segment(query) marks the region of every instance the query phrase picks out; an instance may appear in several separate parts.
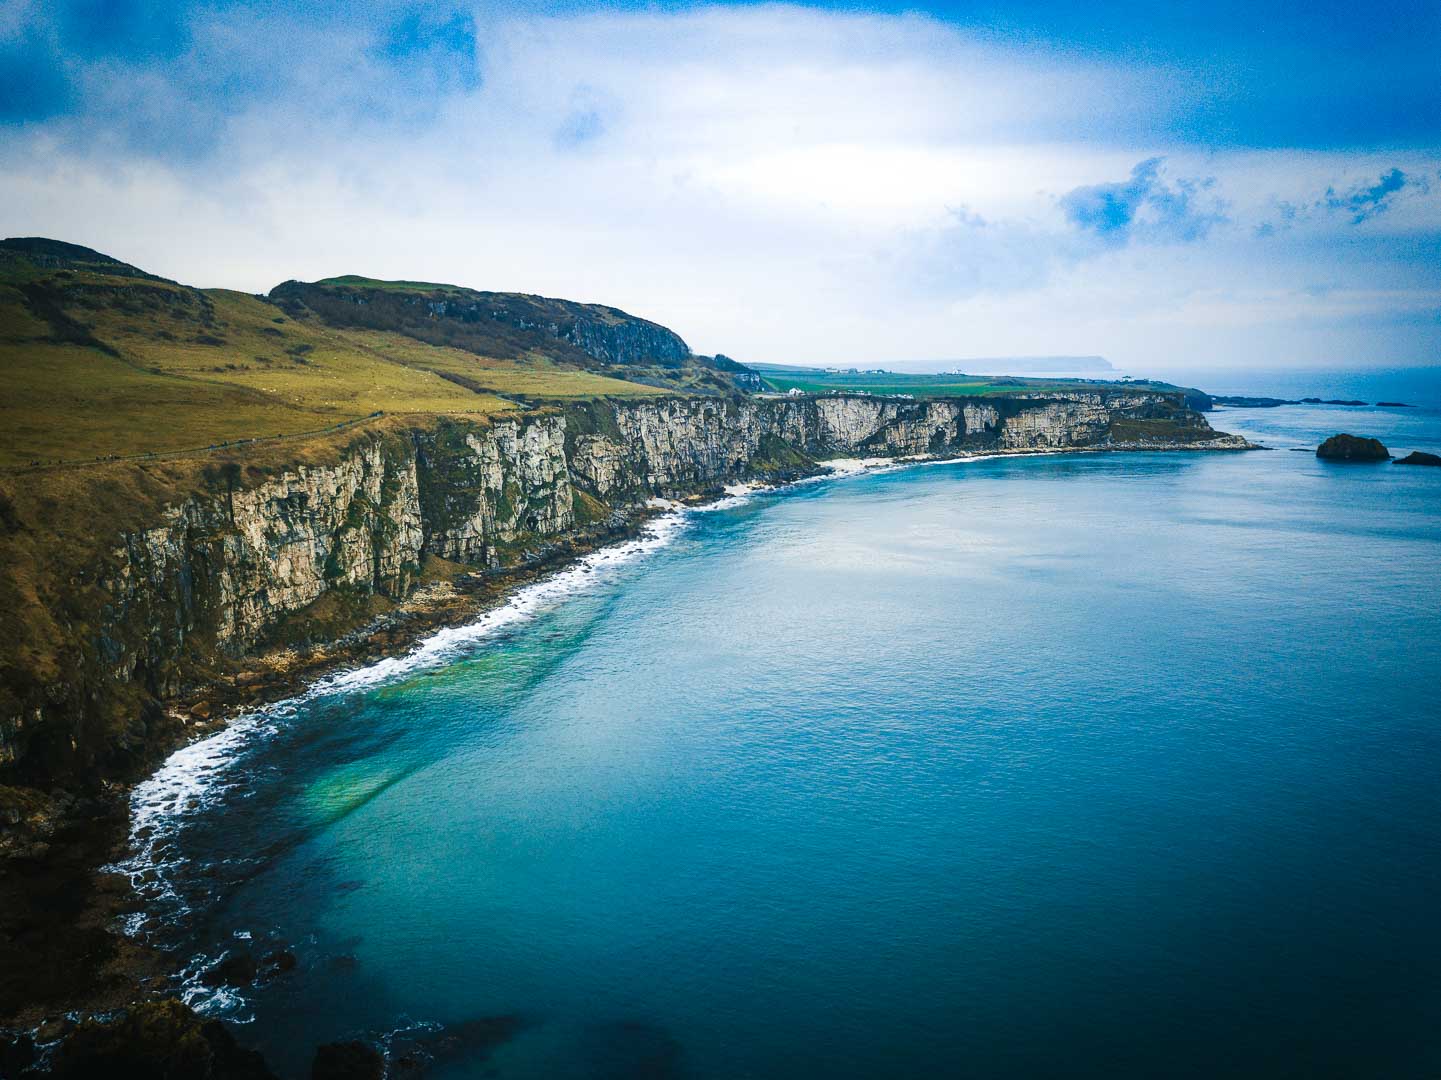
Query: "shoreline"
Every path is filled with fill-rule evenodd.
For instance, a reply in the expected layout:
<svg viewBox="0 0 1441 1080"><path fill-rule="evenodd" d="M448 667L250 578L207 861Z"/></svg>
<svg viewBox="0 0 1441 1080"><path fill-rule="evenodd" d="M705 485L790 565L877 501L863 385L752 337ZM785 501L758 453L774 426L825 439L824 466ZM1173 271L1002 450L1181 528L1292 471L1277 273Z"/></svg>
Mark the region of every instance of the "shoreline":
<svg viewBox="0 0 1441 1080"><path fill-rule="evenodd" d="M651 500L601 528L547 545L535 560L506 571L466 575L465 588L424 586L391 611L340 637L304 650L274 649L249 658L239 674L168 702L165 711L173 726L136 767L95 794L64 798L57 818L37 841L39 854L21 852L0 862L0 1038L52 1026L68 1029L81 1014L108 1013L149 996L165 996L182 959L126 932L122 924L146 917L150 906L122 866L135 855L133 798L176 755L234 729L239 720L322 690L327 681L370 670L388 661L402 661L448 630L462 630L506 609L526 588L581 569L586 558L645 540L646 527L669 514L712 507L736 497L780 486L756 483L718 488L680 500ZM829 475L819 472L787 477L782 484ZM38 995L34 988L36 970L47 973ZM202 702L208 707L202 720L191 713ZM22 976L28 992L16 991Z"/></svg>
<svg viewBox="0 0 1441 1080"><path fill-rule="evenodd" d="M120 866L134 854L132 796L141 785L153 779L174 755L230 730L239 719L304 695L328 680L408 654L438 633L471 624L504 607L524 588L575 567L588 555L635 541L663 511L644 505L619 523L552 546L533 562L499 574L474 575L465 590L424 588L388 613L336 639L303 652L280 648L250 658L240 674L166 703L170 729L131 770L96 793L64 798L58 816L31 850L0 861L0 1034L25 1031L70 1014L110 1011L168 987L174 959L157 946L125 933L120 923L144 915L148 905ZM192 716L197 696L208 707L202 720ZM36 992L36 970L46 973Z"/></svg>
<svg viewBox="0 0 1441 1080"><path fill-rule="evenodd" d="M316 692L329 681L411 656L444 632L473 626L510 605L526 588L581 569L585 558L641 540L647 526L668 514L713 508L732 499L804 483L924 465L941 465L996 458L1075 454L1194 451L1238 451L1259 448L1236 436L1214 440L1224 445L1189 444L1007 449L946 456L839 458L816 462L816 469L778 476L775 483L754 481L713 488L680 500L652 500L587 533L548 544L524 565L500 572L466 574L461 590L452 582L422 587L393 610L335 639L303 650L274 649L251 658L235 676L179 696L165 707L174 727L131 772L96 795L70 800L38 857L12 857L0 862L0 941L5 941L0 966L12 972L0 982L0 1035L71 1023L82 1014L111 1012L135 1002L174 993L172 978L185 960L124 931L121 923L145 918L153 908L121 866L136 855L132 796L142 785L155 779L174 755L232 729L240 718ZM48 974L38 995L34 991L36 964ZM23 972L28 994L16 992Z"/></svg>

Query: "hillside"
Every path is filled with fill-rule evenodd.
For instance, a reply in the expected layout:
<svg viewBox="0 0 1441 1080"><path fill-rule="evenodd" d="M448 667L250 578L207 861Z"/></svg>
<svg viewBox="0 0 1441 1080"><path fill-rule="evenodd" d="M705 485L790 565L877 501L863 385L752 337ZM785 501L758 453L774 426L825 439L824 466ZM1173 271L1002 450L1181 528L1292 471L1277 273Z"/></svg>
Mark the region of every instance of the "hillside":
<svg viewBox="0 0 1441 1080"><path fill-rule="evenodd" d="M434 345L494 359L522 362L539 358L657 388L709 394L734 392L734 363L694 355L681 337L665 327L608 306L515 293L484 292L452 285L411 281L386 281L347 275L312 283L289 281L271 290L270 299L298 317L309 313L330 326L345 330L365 329L397 333Z"/></svg>
<svg viewBox="0 0 1441 1080"><path fill-rule="evenodd" d="M221 289L199 289L170 281L90 249L40 237L0 241L0 365L8 389L0 403L0 466L20 466L205 449L214 445L319 431L386 413L490 416L563 399L644 396L676 390L714 394L734 389L733 377L703 358L692 358L682 339L664 328L610 308L510 294L478 293L452 286L340 279L309 285L290 281L265 298Z"/></svg>

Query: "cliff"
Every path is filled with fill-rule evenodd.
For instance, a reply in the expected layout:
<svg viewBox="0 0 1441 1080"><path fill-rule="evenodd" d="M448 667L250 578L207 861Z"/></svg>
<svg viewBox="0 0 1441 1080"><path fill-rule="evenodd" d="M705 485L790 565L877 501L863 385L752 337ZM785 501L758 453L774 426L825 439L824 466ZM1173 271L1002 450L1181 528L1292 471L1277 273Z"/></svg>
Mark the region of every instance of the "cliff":
<svg viewBox="0 0 1441 1080"><path fill-rule="evenodd" d="M176 717L165 708L218 678L231 678L255 652L343 631L413 593L430 565L482 573L516 565L555 540L614 533L654 496L685 496L745 478L804 475L823 457L931 455L1064 448L1239 448L1245 442L1218 433L1168 395L1118 391L916 401L859 396L800 398L659 398L637 401L596 400L479 421L436 419L401 423L349 437L331 456L268 471L212 462L201 484L165 502L138 525L92 526L98 548L68 564L45 565L46 499L7 501L2 527L13 563L29 563L38 585L15 591L0 697L0 763L11 778L47 785L121 772L175 734ZM51 629L45 649L14 634L41 625Z"/></svg>

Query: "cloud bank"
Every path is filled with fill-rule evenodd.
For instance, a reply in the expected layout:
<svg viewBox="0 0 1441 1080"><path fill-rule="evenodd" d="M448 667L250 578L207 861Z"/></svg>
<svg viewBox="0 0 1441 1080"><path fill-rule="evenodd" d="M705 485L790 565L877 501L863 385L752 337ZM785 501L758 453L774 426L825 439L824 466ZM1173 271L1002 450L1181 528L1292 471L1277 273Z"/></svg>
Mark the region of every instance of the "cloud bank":
<svg viewBox="0 0 1441 1080"><path fill-rule="evenodd" d="M699 349L772 362L900 364L971 355L1103 354L1125 369L1162 371L1202 363L1436 363L1441 345L1441 152L1434 143L1334 147L1217 139L1241 120L1216 116L1204 140L1195 130L1236 87L1170 61L1111 56L1030 35L985 32L922 15L761 6L597 11L363 4L337 11L276 5L59 5L0 1L0 228L72 239L179 279L262 291L285 277L353 272L603 300L672 325Z"/></svg>

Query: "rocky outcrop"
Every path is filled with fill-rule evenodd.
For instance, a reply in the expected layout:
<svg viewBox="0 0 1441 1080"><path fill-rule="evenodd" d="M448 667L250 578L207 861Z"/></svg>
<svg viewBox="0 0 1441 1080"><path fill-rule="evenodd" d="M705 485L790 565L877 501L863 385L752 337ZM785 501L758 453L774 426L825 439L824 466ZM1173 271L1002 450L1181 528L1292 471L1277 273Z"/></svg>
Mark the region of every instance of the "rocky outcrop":
<svg viewBox="0 0 1441 1080"><path fill-rule="evenodd" d="M684 340L668 328L610 307L515 293L486 292L445 285L377 282L362 278L342 277L315 283L286 282L271 291L270 298L295 312L306 308L335 325L392 330L436 344L455 345L483 355L509 357L539 348L555 358L588 366L605 365L677 367L692 356Z"/></svg>
<svg viewBox="0 0 1441 1080"><path fill-rule="evenodd" d="M49 1069L43 1074L66 1080L89 1080L100 1077L165 1077L174 1080L275 1080L260 1054L241 1048L223 1022L203 1018L178 1000L166 999L135 1004L113 1016L86 1018L71 1030L62 1032L50 1056Z"/></svg>
<svg viewBox="0 0 1441 1080"><path fill-rule="evenodd" d="M173 691L160 674L169 668L159 658L180 652L191 637L230 653L244 651L279 615L311 603L327 590L353 588L398 598L412 585L423 540L418 479L412 458L385 439L359 440L335 465L302 467L252 488L188 500L167 510L162 521L148 530L123 535L98 586L114 600L108 614L117 634L104 634L98 644L115 678L144 678L157 695ZM125 642L144 642L140 650L126 649Z"/></svg>
<svg viewBox="0 0 1441 1080"><path fill-rule="evenodd" d="M835 456L944 456L971 452L1079 448L1241 448L1245 442L1216 432L1167 394L1101 391L919 401L858 395L799 398L654 398L623 402L595 401L478 422L443 420L412 429L362 435L328 464L296 466L245 487L232 475L165 509L151 526L119 535L88 586L101 599L88 625L74 625L66 678L9 698L20 702L0 717L0 764L29 764L42 773L93 769L96 763L144 744L163 715L159 705L268 643L286 619L339 600L398 600L411 592L429 556L487 571L514 564L533 548L642 507L650 497L688 495L741 479L796 475L815 470L815 460Z"/></svg>
<svg viewBox="0 0 1441 1080"><path fill-rule="evenodd" d="M1414 451L1405 457L1396 459L1394 464L1430 466L1441 466L1441 456L1420 451Z"/></svg>
<svg viewBox="0 0 1441 1080"><path fill-rule="evenodd" d="M440 297L406 299L407 303L422 307L432 318L456 320L470 324L485 318L524 331L537 331L546 336L573 345L592 358L606 364L680 364L691 355L685 341L668 328L609 307L516 294L453 290Z"/></svg>
<svg viewBox="0 0 1441 1080"><path fill-rule="evenodd" d="M601 362L620 365L655 363L663 365L678 365L689 357L691 351L679 336L665 327L641 319L579 317L563 322L546 324L540 328L574 345Z"/></svg>
<svg viewBox="0 0 1441 1080"><path fill-rule="evenodd" d="M1316 456L1321 459L1354 462L1373 462L1390 460L1390 454L1386 447L1377 439L1366 437L1360 437L1345 433L1340 433L1327 438L1316 450Z"/></svg>
<svg viewBox="0 0 1441 1080"><path fill-rule="evenodd" d="M1300 404L1298 400L1259 396L1223 395L1212 395L1211 400L1216 404L1229 407L1242 408L1273 408L1281 406Z"/></svg>

